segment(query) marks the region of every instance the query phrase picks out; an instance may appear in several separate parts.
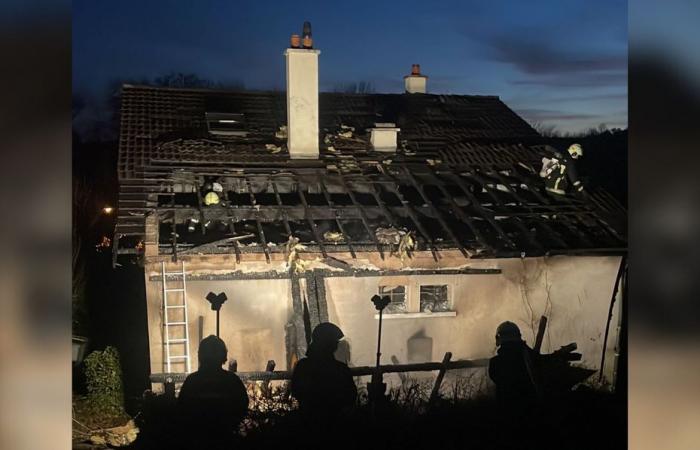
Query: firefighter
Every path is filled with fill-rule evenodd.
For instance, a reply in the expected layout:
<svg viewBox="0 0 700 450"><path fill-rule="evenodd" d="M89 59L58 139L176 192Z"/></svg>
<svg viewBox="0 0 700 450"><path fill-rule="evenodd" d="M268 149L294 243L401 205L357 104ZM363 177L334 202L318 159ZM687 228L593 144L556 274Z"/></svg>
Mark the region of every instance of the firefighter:
<svg viewBox="0 0 700 450"><path fill-rule="evenodd" d="M572 144L566 152L562 152L556 151L551 158L542 157L542 161L543 165L539 175L545 179L545 187L548 192L558 195L565 195L569 188L578 193L583 192L583 186L578 177L575 165L575 161L583 156L583 151L580 144Z"/></svg>
<svg viewBox="0 0 700 450"><path fill-rule="evenodd" d="M187 376L181 388L178 400L178 404L183 420L183 437L189 448L228 448L239 424L247 413L249 400L245 386L237 375L222 368L227 359L227 351L224 341L211 334L200 342L198 353L199 361L199 370Z"/></svg>
<svg viewBox="0 0 700 450"><path fill-rule="evenodd" d="M299 401L299 409L303 419L307 424L322 429L334 426L338 419L350 412L355 405L357 394L357 390L349 368L346 364L337 360L334 355L340 341L344 336L340 328L330 322L324 322L315 327L312 333L312 340L307 351L307 357L298 361L294 368L291 383L291 395Z"/></svg>
<svg viewBox="0 0 700 450"><path fill-rule="evenodd" d="M538 355L522 340L519 328L515 323L507 321L498 326L496 334L497 355L490 359L488 371L490 379L496 384L497 399L500 403L512 407L526 407L534 403L541 394L541 386L538 367Z"/></svg>

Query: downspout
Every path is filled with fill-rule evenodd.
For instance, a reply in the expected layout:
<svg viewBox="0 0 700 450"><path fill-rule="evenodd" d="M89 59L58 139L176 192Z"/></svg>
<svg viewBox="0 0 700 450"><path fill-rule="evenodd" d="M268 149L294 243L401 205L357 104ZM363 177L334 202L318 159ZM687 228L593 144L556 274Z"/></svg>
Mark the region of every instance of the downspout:
<svg viewBox="0 0 700 450"><path fill-rule="evenodd" d="M613 313L614 306L619 289L622 277L627 268L627 257L625 254L621 260L620 265L618 270L612 295L607 319L601 359L600 370L598 380L600 382L602 381L604 369L605 358L609 333L610 325ZM621 311L621 315L626 312Z"/></svg>

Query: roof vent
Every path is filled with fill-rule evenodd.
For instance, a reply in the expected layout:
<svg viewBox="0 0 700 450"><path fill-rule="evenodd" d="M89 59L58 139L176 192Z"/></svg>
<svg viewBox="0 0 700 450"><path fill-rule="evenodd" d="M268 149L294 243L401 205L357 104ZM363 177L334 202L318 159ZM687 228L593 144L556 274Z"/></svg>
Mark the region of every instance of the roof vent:
<svg viewBox="0 0 700 450"><path fill-rule="evenodd" d="M405 89L406 93L427 93L427 76L420 74L420 64L413 64L411 74L404 77L405 83Z"/></svg>
<svg viewBox="0 0 700 450"><path fill-rule="evenodd" d="M246 130L245 116L241 113L229 113L207 112L205 114L208 130L212 134L234 136L245 136L248 134Z"/></svg>
<svg viewBox="0 0 700 450"><path fill-rule="evenodd" d="M370 129L371 136L370 139L372 145L375 151L386 152L396 152L397 148L397 135L401 128L396 128L396 123L375 123L375 127Z"/></svg>

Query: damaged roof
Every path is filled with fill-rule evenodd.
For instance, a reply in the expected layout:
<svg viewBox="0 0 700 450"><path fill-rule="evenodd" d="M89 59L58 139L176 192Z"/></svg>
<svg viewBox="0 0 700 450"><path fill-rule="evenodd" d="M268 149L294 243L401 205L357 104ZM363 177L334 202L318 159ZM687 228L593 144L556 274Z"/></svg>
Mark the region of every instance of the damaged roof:
<svg viewBox="0 0 700 450"><path fill-rule="evenodd" d="M387 233L411 237L412 251L431 251L437 260L442 249L458 249L467 257L496 257L561 253L621 252L626 248L624 209L606 192L592 189L584 196L552 196L545 193L543 180L538 176L541 158L552 154L536 131L496 97L419 94L320 94L320 156L314 160L290 160L286 147L286 98L284 92L243 92L127 86L123 87L119 157L120 196L114 253L140 254L144 243L157 243L163 254L212 253L265 253L283 252L291 235L310 250L322 253L376 251L384 257L396 251L399 241L386 240ZM377 123L395 123L400 130L396 153L375 152L369 142L369 129ZM224 187L220 205L203 206L200 189L205 180L215 180ZM237 129L217 134L208 120L211 116L236 118ZM159 236L147 236L145 222L150 215L158 219Z"/></svg>

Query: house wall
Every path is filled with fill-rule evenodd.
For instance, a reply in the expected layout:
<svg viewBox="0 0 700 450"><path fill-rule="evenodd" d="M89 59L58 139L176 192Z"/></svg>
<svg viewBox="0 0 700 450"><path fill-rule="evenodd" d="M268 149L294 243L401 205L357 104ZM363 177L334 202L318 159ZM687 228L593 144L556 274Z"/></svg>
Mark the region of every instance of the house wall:
<svg viewBox="0 0 700 450"><path fill-rule="evenodd" d="M229 360L237 359L239 371L264 371L268 360L275 360L278 368L284 369L286 365L285 326L291 313L291 299L289 280L240 280L236 281L187 281L187 288L191 365L192 372L198 368L197 351L200 337L216 334L216 315L205 298L209 292L226 292L228 299L220 310L220 337L226 342ZM166 372L164 361L162 296L162 285L160 281L151 281L147 278L147 301L151 373ZM181 293L168 293L168 303L181 302ZM182 309L168 312L171 321L182 319ZM171 338L183 337L183 327L173 327ZM183 364L172 365L172 372L185 372ZM175 354L182 354L182 344L171 345ZM169 282L169 286L175 287L176 282Z"/></svg>
<svg viewBox="0 0 700 450"><path fill-rule="evenodd" d="M501 274L445 275L419 275L400 277L326 277L325 282L329 319L340 326L346 336L346 344L336 356L354 366L373 365L375 360L377 321L370 299L381 285L407 285L409 299L417 303L420 284L447 284L455 316L447 317L426 314L411 318L391 318L383 321L382 364L441 360L446 351L452 352L454 360L492 357L495 351L494 333L499 323L508 319L519 325L527 342L532 345L540 316L545 314L549 319L542 352L549 352L574 341L583 357L582 364L591 368L599 368L608 310L620 257L591 257L557 256L544 258L470 260L467 265L474 268L499 268ZM199 337L215 333L215 315L205 297L208 292L225 292L229 299L221 309L221 335L229 349L229 358L235 358L241 371L264 370L267 360L275 359L278 371L286 368L285 326L292 316L291 282L287 279L188 281L187 290L189 313L190 350L193 371L197 368L196 356ZM160 274L161 266L158 260L146 264L146 273L151 373L164 373L162 327L162 284L160 280L151 281L151 276ZM209 274L236 271L266 271L278 269L285 261L236 263L230 255L206 255L188 258L187 273ZM368 264L384 269L457 267L466 263L461 255L446 255L436 263L430 255L417 255L403 263L396 258L366 260ZM606 364L606 377L612 376L620 304L618 300L611 323ZM179 265L168 262L167 271L175 271ZM389 382L398 382L398 375L390 375ZM483 377L485 370L480 368L477 375ZM173 367L174 372L182 371L182 367ZM199 316L204 319L200 328ZM419 379L421 374L410 374Z"/></svg>
<svg viewBox="0 0 700 450"><path fill-rule="evenodd" d="M494 275L439 275L406 277L326 278L329 318L344 331L349 347L351 365L374 365L376 353L378 319L370 299L376 293L379 285L405 284L413 301L418 302L419 284L448 284L456 315L452 317L437 317L426 314L420 317L400 318L393 316L383 322L382 341L382 363L389 364L394 360L400 363L441 360L446 352L452 352L453 360L487 358L495 354L495 330L502 321L509 320L518 324L526 341L532 346L541 315L546 315L549 320L542 348L542 352L549 352L574 341L583 357L581 364L591 368L599 368L609 306L620 257L562 257L487 260L479 262L479 266L500 268L503 273ZM618 301L611 324L606 363L606 376L612 376L619 309ZM398 375L391 375L389 380L398 381Z"/></svg>

